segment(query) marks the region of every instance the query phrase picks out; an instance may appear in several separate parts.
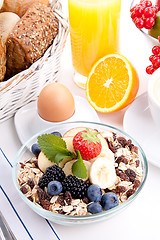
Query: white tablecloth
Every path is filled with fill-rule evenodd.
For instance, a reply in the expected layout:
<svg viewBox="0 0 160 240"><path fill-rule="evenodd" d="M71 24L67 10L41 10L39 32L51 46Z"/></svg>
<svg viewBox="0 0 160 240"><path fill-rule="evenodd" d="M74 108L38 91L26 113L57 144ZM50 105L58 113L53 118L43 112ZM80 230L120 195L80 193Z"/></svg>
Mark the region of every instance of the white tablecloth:
<svg viewBox="0 0 160 240"><path fill-rule="evenodd" d="M42 218L32 211L20 198L13 185L12 178L12 164L17 151L21 146L21 145L14 126L14 119L12 118L0 124L0 209L14 234L17 240L29 240L27 239L41 240L45 239L50 240L56 239L71 240L78 239L76 240L87 239L91 240L102 239L116 240L119 239L128 240L143 239L148 240L152 239L156 240L160 239L159 229L160 217L160 169L155 167L149 163L149 171L147 180L143 189L135 201L125 210L116 216L107 221L91 225L71 227L63 226L52 223ZM145 72L145 68L149 63L148 59L151 54L151 43L145 38L143 34L134 27L129 16L129 9L131 1L122 0L121 31L121 52L135 67L138 73L140 80L140 86L138 95L146 91L149 77ZM85 91L76 86L72 80L72 75L73 71L71 58L70 45L70 39L68 38L62 58L62 75L61 82L69 88L71 92L75 95L81 96L85 98ZM126 109L115 113L105 114L97 113L102 123L110 124L116 127L123 129L123 117ZM62 5L67 16L68 13L66 0L62 0Z"/></svg>

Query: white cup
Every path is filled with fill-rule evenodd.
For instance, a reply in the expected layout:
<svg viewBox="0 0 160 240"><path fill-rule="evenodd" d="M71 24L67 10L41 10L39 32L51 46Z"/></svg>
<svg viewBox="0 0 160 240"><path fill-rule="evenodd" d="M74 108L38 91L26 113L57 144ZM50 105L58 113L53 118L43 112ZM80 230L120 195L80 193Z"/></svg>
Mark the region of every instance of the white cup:
<svg viewBox="0 0 160 240"><path fill-rule="evenodd" d="M152 74L149 80L148 87L148 97L149 105L151 113L153 120L155 123L159 128L160 130L160 68L159 68Z"/></svg>

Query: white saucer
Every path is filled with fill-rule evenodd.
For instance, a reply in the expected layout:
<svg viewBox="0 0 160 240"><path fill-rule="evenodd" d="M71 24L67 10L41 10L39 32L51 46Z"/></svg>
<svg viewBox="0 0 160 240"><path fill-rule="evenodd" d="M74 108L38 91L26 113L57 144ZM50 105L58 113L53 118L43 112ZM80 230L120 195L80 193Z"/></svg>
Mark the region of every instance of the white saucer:
<svg viewBox="0 0 160 240"><path fill-rule="evenodd" d="M54 126L57 123L51 122L53 123L49 122L43 126L41 123L37 122L37 118L38 120L39 118L37 110L37 102L35 101L24 106L17 111L14 117L14 122L17 133L19 138L23 145L29 138L30 138L35 134L47 128ZM96 111L90 105L87 100L79 96L74 96L75 104L75 112L73 116L69 119L62 122L77 121L87 121L100 122L99 118Z"/></svg>
<svg viewBox="0 0 160 240"><path fill-rule="evenodd" d="M159 154L160 146L160 131L156 126L152 119L152 118L149 107L147 93L144 93L136 99L135 100L131 105L126 112L124 116L123 125L124 131L125 131L130 135L140 144L144 151L149 162L158 167L160 167L160 152Z"/></svg>

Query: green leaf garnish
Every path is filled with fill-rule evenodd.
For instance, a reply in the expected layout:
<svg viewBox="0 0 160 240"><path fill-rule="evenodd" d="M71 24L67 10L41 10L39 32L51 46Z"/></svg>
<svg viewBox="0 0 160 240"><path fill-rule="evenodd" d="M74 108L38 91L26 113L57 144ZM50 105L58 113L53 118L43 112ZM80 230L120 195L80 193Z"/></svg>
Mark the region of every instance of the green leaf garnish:
<svg viewBox="0 0 160 240"><path fill-rule="evenodd" d="M77 177L84 179L87 177L87 170L82 158L80 153L79 150L76 151L77 153L78 160L73 163L72 167L72 171L73 175L75 175Z"/></svg>
<svg viewBox="0 0 160 240"><path fill-rule="evenodd" d="M60 137L55 135L49 134L42 134L44 135L38 136L38 144L42 151L48 159L49 160L52 162L54 162L57 164L58 164L65 158L75 158L75 154L67 149L66 144L66 142Z"/></svg>

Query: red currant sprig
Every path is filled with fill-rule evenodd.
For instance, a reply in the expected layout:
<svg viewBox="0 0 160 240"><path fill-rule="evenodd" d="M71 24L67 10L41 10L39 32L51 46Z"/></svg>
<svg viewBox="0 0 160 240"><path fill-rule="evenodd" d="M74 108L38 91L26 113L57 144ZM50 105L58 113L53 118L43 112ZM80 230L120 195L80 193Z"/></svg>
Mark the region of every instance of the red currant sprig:
<svg viewBox="0 0 160 240"><path fill-rule="evenodd" d="M151 1L147 0L141 0L139 4L137 4L130 10L131 14L131 17L135 24L137 28L142 29L142 28L151 29L153 26L155 22L156 16L156 12L157 14L158 8L155 6L153 6Z"/></svg>
<svg viewBox="0 0 160 240"><path fill-rule="evenodd" d="M154 71L160 67L160 46L155 46L152 48L152 52L153 54L149 57L149 61L150 60L152 64L148 66L147 65L146 71L148 74L152 74Z"/></svg>

